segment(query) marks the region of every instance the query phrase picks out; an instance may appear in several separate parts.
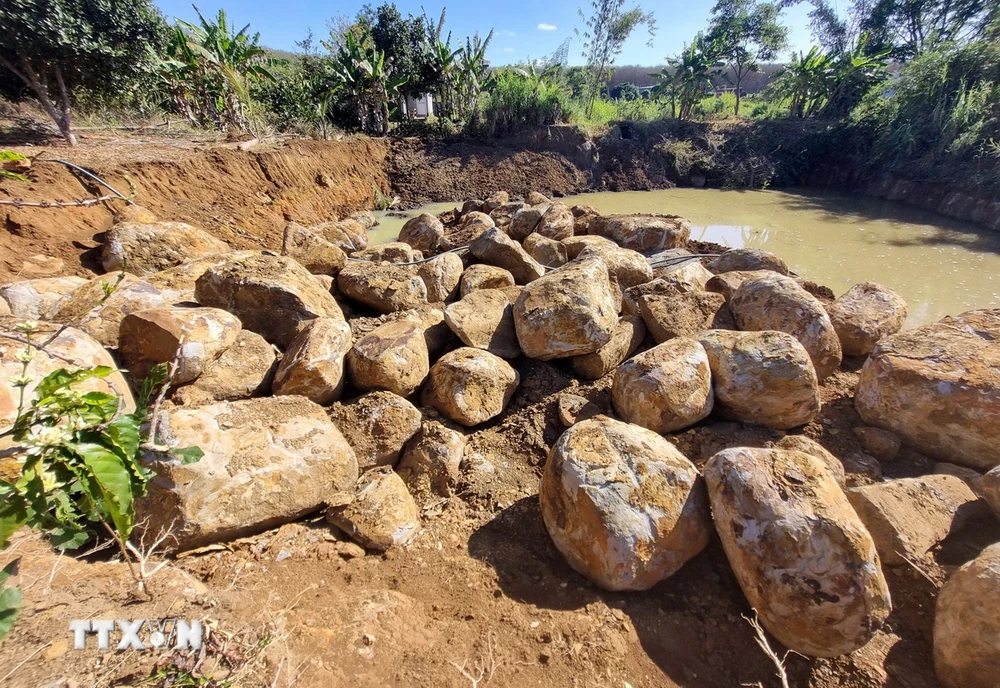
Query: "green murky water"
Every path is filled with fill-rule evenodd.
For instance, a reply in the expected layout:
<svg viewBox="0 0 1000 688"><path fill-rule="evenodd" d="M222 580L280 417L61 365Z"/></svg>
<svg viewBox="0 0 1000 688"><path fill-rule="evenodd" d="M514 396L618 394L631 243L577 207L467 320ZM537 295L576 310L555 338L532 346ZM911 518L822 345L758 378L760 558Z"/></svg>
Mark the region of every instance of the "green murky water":
<svg viewBox="0 0 1000 688"><path fill-rule="evenodd" d="M686 217L692 225L692 238L730 246L763 248L782 256L796 274L830 287L838 295L861 281L876 281L897 290L909 303L909 327L975 308L1000 307L1000 235L970 225L891 202L826 192L754 191L675 189L647 192L589 193L559 200L571 204L591 204L605 213L639 212L676 214ZM373 244L393 240L406 219L381 217L382 224L371 231ZM455 207L455 202L426 205L421 211L436 213Z"/></svg>

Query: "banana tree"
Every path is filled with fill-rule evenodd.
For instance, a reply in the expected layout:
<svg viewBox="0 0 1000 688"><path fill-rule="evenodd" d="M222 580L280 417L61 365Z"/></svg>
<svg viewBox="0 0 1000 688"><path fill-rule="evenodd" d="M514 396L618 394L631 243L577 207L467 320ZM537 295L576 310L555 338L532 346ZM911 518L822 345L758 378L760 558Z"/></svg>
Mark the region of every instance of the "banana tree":
<svg viewBox="0 0 1000 688"><path fill-rule="evenodd" d="M780 73L774 85L775 94L791 99L790 116L802 118L814 114L827 102L836 79L835 60L829 55L822 53L818 47L814 46L807 53L803 52L793 53L791 61Z"/></svg>
<svg viewBox="0 0 1000 688"><path fill-rule="evenodd" d="M374 48L366 36L359 36L353 31L347 33L333 56L333 81L354 104L361 129L369 134L386 135L389 129L390 103L398 100L400 88L406 83L405 77L391 78L384 52Z"/></svg>
<svg viewBox="0 0 1000 688"><path fill-rule="evenodd" d="M492 28L485 39L481 39L477 32L472 38L466 38L466 44L458 57L458 74L459 116L464 117L470 115L475 108L477 99L482 87L483 81L488 73L489 63L484 56L493 36Z"/></svg>
<svg viewBox="0 0 1000 688"><path fill-rule="evenodd" d="M693 107L711 86L714 78L722 74L724 63L718 60L714 45L699 36L690 45L686 45L682 53L667 59L668 66L652 76L660 80L660 84L654 89L654 95L667 95L671 98L672 115L684 119L689 118Z"/></svg>

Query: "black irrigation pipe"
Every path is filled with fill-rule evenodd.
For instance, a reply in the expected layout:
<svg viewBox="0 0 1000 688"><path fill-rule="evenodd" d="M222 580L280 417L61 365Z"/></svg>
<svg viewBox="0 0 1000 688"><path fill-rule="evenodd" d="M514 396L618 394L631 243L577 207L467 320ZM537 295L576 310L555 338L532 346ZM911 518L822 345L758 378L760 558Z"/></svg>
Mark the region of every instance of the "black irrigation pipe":
<svg viewBox="0 0 1000 688"><path fill-rule="evenodd" d="M695 259L706 257L717 257L721 254L690 254L688 255L671 257L655 261L650 263L651 267L666 267L678 263L683 263ZM445 254L455 252L469 250L467 245L448 250L433 256L416 261L396 263L392 263L393 265L404 266L409 266L427 262ZM346 259L357 262L383 262L362 258L357 258L349 256ZM558 266L541 265L548 270L555 270Z"/></svg>
<svg viewBox="0 0 1000 688"><path fill-rule="evenodd" d="M95 174L73 163L60 159L44 158L41 160L49 161L62 164L78 171L95 181L112 192L128 204L135 205L134 201L127 197Z"/></svg>

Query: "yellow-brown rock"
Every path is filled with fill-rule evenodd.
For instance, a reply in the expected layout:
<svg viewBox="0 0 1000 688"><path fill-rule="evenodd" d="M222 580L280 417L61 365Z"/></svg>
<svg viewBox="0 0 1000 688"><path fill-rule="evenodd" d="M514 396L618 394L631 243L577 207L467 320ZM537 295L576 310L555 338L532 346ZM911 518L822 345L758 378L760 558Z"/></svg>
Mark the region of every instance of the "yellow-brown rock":
<svg viewBox="0 0 1000 688"><path fill-rule="evenodd" d="M358 480L353 501L345 506L333 507L326 514L327 520L366 548L382 551L408 544L420 530L419 510L409 493L403 480L389 468L374 468L364 473Z"/></svg>
<svg viewBox="0 0 1000 688"><path fill-rule="evenodd" d="M606 265L599 257L572 262L536 280L524 288L514 307L515 326L521 349L529 357L544 360L574 356L594 352L609 342L613 331L618 322L618 314Z"/></svg>
<svg viewBox="0 0 1000 688"><path fill-rule="evenodd" d="M173 384L178 385L193 381L200 376L207 366L233 344L242 328L238 318L224 310L213 308L162 307L138 311L128 315L121 322L119 337L119 353L127 367L129 376L137 385L148 375L153 366L162 363L170 364L176 360L176 367L170 379Z"/></svg>
<svg viewBox="0 0 1000 688"><path fill-rule="evenodd" d="M125 274L120 283L116 275L97 277L81 285L56 304L50 317L54 321L62 323L72 323L92 336L105 346L117 347L121 322L128 314L150 308L156 308L166 305L163 295L152 285L130 274ZM105 285L114 286L114 291L106 298Z"/></svg>
<svg viewBox="0 0 1000 688"><path fill-rule="evenodd" d="M297 261L312 273L325 275L336 276L346 263L346 255L340 247L328 241L307 227L294 222L289 222L284 229L282 248L282 255L290 257Z"/></svg>
<svg viewBox="0 0 1000 688"><path fill-rule="evenodd" d="M865 282L854 286L827 308L831 321L840 340L844 354L854 356L868 355L880 340L899 331L903 326L907 316L906 301L892 290L872 282Z"/></svg>
<svg viewBox="0 0 1000 688"><path fill-rule="evenodd" d="M641 318L636 316L623 316L613 331L609 342L594 352L570 358L570 362L575 373L584 379L595 380L600 378L614 370L636 350L646 335L646 327Z"/></svg>
<svg viewBox="0 0 1000 688"><path fill-rule="evenodd" d="M616 411L626 421L662 434L673 432L692 425L708 416L713 407L714 400L709 362L704 347L695 340L679 337L645 351L624 362L616 371L612 391L612 400Z"/></svg>
<svg viewBox="0 0 1000 688"><path fill-rule="evenodd" d="M826 311L817 298L798 285L792 278L780 275L763 275L746 279L731 297L729 305L738 328L745 331L777 330L793 335L804 347L811 357L819 379L823 380L839 368L842 358L841 343Z"/></svg>
<svg viewBox="0 0 1000 688"><path fill-rule="evenodd" d="M559 438L547 460L539 488L542 516L553 542L572 567L606 590L647 590L672 575L707 545L711 528L703 482L695 466L668 441L646 429L606 418L595 418L576 423Z"/></svg>
<svg viewBox="0 0 1000 688"><path fill-rule="evenodd" d="M237 316L245 328L256 332L281 348L287 348L295 337L316 317L329 317L343 319L343 312L333 297L306 269L290 258L261 254L255 254L210 267L196 282L195 294L199 303L204 306L222 308Z"/></svg>
<svg viewBox="0 0 1000 688"><path fill-rule="evenodd" d="M406 397L413 393L423 382L429 371L429 354L422 327L412 322L401 320L381 325L357 341L347 354L347 368L352 382L360 389L366 391L384 390Z"/></svg>
<svg viewBox="0 0 1000 688"><path fill-rule="evenodd" d="M53 315L59 302L88 281L84 278L72 276L29 279L8 283L0 286L0 296L8 307L9 315L25 320L47 320Z"/></svg>
<svg viewBox="0 0 1000 688"><path fill-rule="evenodd" d="M730 329L734 326L732 316L722 296L712 292L693 292L674 295L654 293L639 296L638 303L640 313L655 341L661 343L676 337L697 337L706 331L713 329Z"/></svg>
<svg viewBox="0 0 1000 688"><path fill-rule="evenodd" d="M735 420L785 430L810 422L819 414L820 398L817 377L809 355L798 341L790 335L777 331L745 332L714 330L701 335L700 340L707 353L711 369L717 409L726 416Z"/></svg>
<svg viewBox="0 0 1000 688"><path fill-rule="evenodd" d="M776 272L782 275L788 275L788 268L784 261L778 256L763 249L749 248L735 248L727 251L709 263L708 267L712 272L717 274L735 271L750 271L767 270Z"/></svg>
<svg viewBox="0 0 1000 688"><path fill-rule="evenodd" d="M204 231L187 224L178 222L118 222L107 231L102 250L102 264L107 273L124 270L136 275L142 276L188 262L199 257L226 252L230 249L227 244Z"/></svg>
<svg viewBox="0 0 1000 688"><path fill-rule="evenodd" d="M512 397L520 381L520 376L506 361L488 352L473 348L463 347L443 355L431 368L428 382L423 391L423 402L439 411L446 417L466 427L474 426L492 419L502 412Z"/></svg>
<svg viewBox="0 0 1000 688"><path fill-rule="evenodd" d="M340 398L346 380L345 371L345 357L353 344L350 327L342 319L322 317L311 321L290 344L277 368L272 385L274 395L294 395L303 396L320 405L328 405Z"/></svg>
<svg viewBox="0 0 1000 688"><path fill-rule="evenodd" d="M502 268L510 272L517 284L527 284L539 278L545 274L544 268L527 253L520 244L495 227L491 227L486 230L469 244L469 252L480 261Z"/></svg>
<svg viewBox="0 0 1000 688"><path fill-rule="evenodd" d="M941 589L936 604L933 639L935 671L938 679L944 688L994 688L997 684L997 668L1000 664L1000 542L986 548L974 559L957 570Z"/></svg>
<svg viewBox="0 0 1000 688"><path fill-rule="evenodd" d="M391 392L379 391L366 394L349 402L336 404L329 409L330 418L343 434L355 453L360 470L364 471L374 466L393 466L398 463L405 445L421 428L422 414L415 406L405 399Z"/></svg>
<svg viewBox="0 0 1000 688"><path fill-rule="evenodd" d="M906 444L931 457L984 471L1000 464L997 436L1000 425L1000 308L973 311L892 335L877 345L862 369L855 396L855 407L865 423L896 432Z"/></svg>
<svg viewBox="0 0 1000 688"><path fill-rule="evenodd" d="M416 266L417 275L423 282L426 289L428 302L435 303L450 301L457 297L460 283L464 269L463 261L457 253L445 253L434 257Z"/></svg>
<svg viewBox="0 0 1000 688"><path fill-rule="evenodd" d="M614 214L594 217L589 221L588 234L607 237L622 247L643 253L665 249L684 247L690 236L690 225L681 217L665 215L638 215Z"/></svg>
<svg viewBox="0 0 1000 688"><path fill-rule="evenodd" d="M234 343L217 358L207 364L203 372L193 383L180 387L173 392L172 400L179 405L194 406L221 401L234 401L269 394L277 363L277 359L274 347L258 334L247 330L241 330Z"/></svg>
<svg viewBox="0 0 1000 688"><path fill-rule="evenodd" d="M416 249L426 253L431 253L438 250L444 238L444 227L440 220L435 216L428 213L422 213L406 221L400 231L398 241L406 243Z"/></svg>
<svg viewBox="0 0 1000 688"><path fill-rule="evenodd" d="M514 286L514 277L509 271L495 266L483 264L474 264L467 267L460 278L460 298L464 298L473 291L480 289L500 289Z"/></svg>
<svg viewBox="0 0 1000 688"><path fill-rule="evenodd" d="M350 261L338 275L337 284L339 291L351 299L384 314L411 309L427 302L427 288L414 269L383 262Z"/></svg>
<svg viewBox="0 0 1000 688"><path fill-rule="evenodd" d="M758 612L761 624L785 646L806 656L831 657L850 653L867 644L891 612L890 596L873 540L824 462L800 452L772 449L730 448L715 454L704 468L715 524L731 567L752 608Z"/></svg>
<svg viewBox="0 0 1000 688"><path fill-rule="evenodd" d="M514 323L513 308L507 295L500 289L487 289L473 291L461 300L451 304L445 310L445 322L466 346L484 350L505 359L512 359L522 355Z"/></svg>

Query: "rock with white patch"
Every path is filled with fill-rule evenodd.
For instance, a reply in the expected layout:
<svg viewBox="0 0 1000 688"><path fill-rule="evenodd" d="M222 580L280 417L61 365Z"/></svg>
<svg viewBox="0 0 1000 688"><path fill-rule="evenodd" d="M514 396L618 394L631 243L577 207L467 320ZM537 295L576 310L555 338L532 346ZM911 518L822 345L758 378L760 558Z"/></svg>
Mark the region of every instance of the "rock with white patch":
<svg viewBox="0 0 1000 688"><path fill-rule="evenodd" d="M502 413L512 397L520 381L518 372L501 358L482 350L464 347L445 354L432 366L427 384L423 392L423 402L435 409L451 420L467 427L471 427L487 421Z"/></svg>
<svg viewBox="0 0 1000 688"><path fill-rule="evenodd" d="M404 482L395 472L387 468L375 468L364 473L358 480L353 501L348 505L332 507L326 514L327 520L366 548L382 551L408 544L420 531L419 510L408 491Z"/></svg>
<svg viewBox="0 0 1000 688"><path fill-rule="evenodd" d="M324 317L313 320L290 344L276 371L272 386L275 395L298 395L303 396L320 405L328 405L340 398L346 378L344 372L346 355L352 344L351 329L342 319Z"/></svg>

